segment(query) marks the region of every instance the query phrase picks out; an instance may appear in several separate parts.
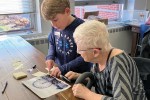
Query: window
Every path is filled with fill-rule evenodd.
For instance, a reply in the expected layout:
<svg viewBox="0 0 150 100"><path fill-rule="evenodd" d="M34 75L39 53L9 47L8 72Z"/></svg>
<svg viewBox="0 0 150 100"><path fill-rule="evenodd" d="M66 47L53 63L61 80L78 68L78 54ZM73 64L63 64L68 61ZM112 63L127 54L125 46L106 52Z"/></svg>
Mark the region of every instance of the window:
<svg viewBox="0 0 150 100"><path fill-rule="evenodd" d="M35 1L38 1L36 0L0 0L0 34L2 34L10 32L12 33L12 32L29 31L31 32L32 31L36 30L36 26L35 22L36 18L36 5Z"/></svg>
<svg viewBox="0 0 150 100"><path fill-rule="evenodd" d="M101 18L107 19L110 20L120 20L122 16L124 3L119 1L120 0L111 0L113 1L109 0L74 0L76 1L75 4L75 15L80 18L84 18L83 17L85 13L86 12L99 11L98 17L99 16Z"/></svg>
<svg viewBox="0 0 150 100"><path fill-rule="evenodd" d="M123 10L123 4L111 4L109 5L98 5L84 6L75 6L75 15L80 18L83 18L85 12L94 11L99 11L99 15L98 16L105 19L114 20L119 20L121 18L121 14Z"/></svg>

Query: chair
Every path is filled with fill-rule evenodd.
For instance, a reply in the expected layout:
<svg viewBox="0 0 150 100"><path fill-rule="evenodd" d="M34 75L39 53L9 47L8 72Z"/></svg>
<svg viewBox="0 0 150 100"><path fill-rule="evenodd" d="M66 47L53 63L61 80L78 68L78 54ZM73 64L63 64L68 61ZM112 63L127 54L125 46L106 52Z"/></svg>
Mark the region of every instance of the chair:
<svg viewBox="0 0 150 100"><path fill-rule="evenodd" d="M140 53L140 57L149 58L150 58L150 31L148 31L142 40Z"/></svg>
<svg viewBox="0 0 150 100"><path fill-rule="evenodd" d="M137 48L135 52L135 56L137 57L137 56L145 57L146 55L144 53L146 52L144 51L144 53L143 53L143 50L145 48L145 46L147 44L147 38L146 38L148 34L150 33L150 25L142 24L140 25L140 31L138 36L138 40L137 40ZM146 57L147 59L148 57ZM144 54L144 55L143 54Z"/></svg>
<svg viewBox="0 0 150 100"><path fill-rule="evenodd" d="M150 25L142 24L140 26L140 38L142 39L150 30Z"/></svg>
<svg viewBox="0 0 150 100"><path fill-rule="evenodd" d="M146 90L146 95L148 99L149 100L150 100L150 59L146 58L138 57L133 57L133 58L135 61L139 71L141 79L142 79L144 86L145 92Z"/></svg>

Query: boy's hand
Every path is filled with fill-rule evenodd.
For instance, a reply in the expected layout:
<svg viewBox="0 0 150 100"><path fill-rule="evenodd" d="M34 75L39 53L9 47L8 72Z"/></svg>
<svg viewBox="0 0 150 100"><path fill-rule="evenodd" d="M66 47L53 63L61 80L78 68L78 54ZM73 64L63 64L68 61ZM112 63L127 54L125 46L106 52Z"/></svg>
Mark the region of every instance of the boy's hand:
<svg viewBox="0 0 150 100"><path fill-rule="evenodd" d="M50 75L52 76L59 77L61 75L61 71L60 71L59 67L53 67L53 70L52 70Z"/></svg>
<svg viewBox="0 0 150 100"><path fill-rule="evenodd" d="M70 71L64 75L70 80L74 80L78 78L80 74L77 73L72 71Z"/></svg>
<svg viewBox="0 0 150 100"><path fill-rule="evenodd" d="M51 68L53 68L54 64L55 64L53 60L46 60L46 62L45 62L47 67L50 72Z"/></svg>

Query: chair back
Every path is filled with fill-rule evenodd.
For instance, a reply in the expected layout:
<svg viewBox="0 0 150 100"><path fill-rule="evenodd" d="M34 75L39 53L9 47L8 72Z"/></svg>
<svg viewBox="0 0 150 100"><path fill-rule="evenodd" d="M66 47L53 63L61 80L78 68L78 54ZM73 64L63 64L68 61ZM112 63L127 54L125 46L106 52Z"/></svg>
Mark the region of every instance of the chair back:
<svg viewBox="0 0 150 100"><path fill-rule="evenodd" d="M146 34L146 35L142 40L140 53L140 57L149 58L150 58L150 30L149 33Z"/></svg>
<svg viewBox="0 0 150 100"><path fill-rule="evenodd" d="M146 95L148 99L149 100L150 100L150 59L146 58L138 57L133 57L133 58L135 61L139 71L141 79L142 79L145 91L146 91Z"/></svg>

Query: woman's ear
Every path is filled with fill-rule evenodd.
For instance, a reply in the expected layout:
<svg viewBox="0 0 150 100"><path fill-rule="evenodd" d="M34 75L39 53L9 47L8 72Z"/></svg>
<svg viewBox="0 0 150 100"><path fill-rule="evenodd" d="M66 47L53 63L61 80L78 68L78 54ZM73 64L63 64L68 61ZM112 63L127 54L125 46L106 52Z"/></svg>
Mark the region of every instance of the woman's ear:
<svg viewBox="0 0 150 100"><path fill-rule="evenodd" d="M99 56L100 52L100 50L98 49L93 49L93 53L94 57L95 57Z"/></svg>

